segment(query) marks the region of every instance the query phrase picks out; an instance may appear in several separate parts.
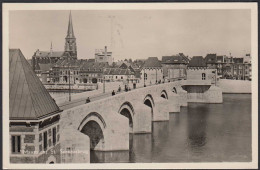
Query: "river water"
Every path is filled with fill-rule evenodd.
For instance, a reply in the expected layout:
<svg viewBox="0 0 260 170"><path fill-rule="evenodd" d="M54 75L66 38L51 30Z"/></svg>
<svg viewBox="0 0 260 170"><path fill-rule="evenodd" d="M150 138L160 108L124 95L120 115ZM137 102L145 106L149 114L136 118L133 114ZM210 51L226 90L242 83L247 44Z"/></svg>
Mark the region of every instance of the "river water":
<svg viewBox="0 0 260 170"><path fill-rule="evenodd" d="M93 151L91 153L91 163L110 162L137 162L141 163L162 162L172 162L170 163L179 162L246 162L252 160L251 155L252 151L251 146L251 94L223 94L223 104L211 104L189 103L187 107L182 107L180 113L170 113L170 120L161 122L152 122L152 134L138 134L130 135L130 151L103 152Z"/></svg>

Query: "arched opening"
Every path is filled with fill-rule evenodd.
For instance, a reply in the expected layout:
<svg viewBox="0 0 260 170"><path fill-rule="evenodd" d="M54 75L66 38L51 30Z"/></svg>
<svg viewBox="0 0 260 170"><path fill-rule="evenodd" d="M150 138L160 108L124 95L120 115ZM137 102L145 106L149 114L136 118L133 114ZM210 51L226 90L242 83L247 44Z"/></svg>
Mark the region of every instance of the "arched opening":
<svg viewBox="0 0 260 170"><path fill-rule="evenodd" d="M177 94L177 91L176 87L173 87L172 92Z"/></svg>
<svg viewBox="0 0 260 170"><path fill-rule="evenodd" d="M91 120L89 121L85 124L81 130L81 132L88 136L89 136L90 140L90 149L93 150L94 150L97 145L101 142L103 143L104 141L103 131L102 130L98 123L95 121Z"/></svg>
<svg viewBox="0 0 260 170"><path fill-rule="evenodd" d="M166 99L166 98L165 94L161 94L161 97Z"/></svg>
<svg viewBox="0 0 260 170"><path fill-rule="evenodd" d="M48 164L54 164L54 162L52 161Z"/></svg>
<svg viewBox="0 0 260 170"><path fill-rule="evenodd" d="M166 98L164 99L168 99L168 96L165 90L164 89L161 93L161 97Z"/></svg>
<svg viewBox="0 0 260 170"><path fill-rule="evenodd" d="M122 115L128 118L129 120L129 132L131 133L133 132L133 128L134 124L133 122L134 110L132 105L130 104L132 103L126 102L122 104L118 112Z"/></svg>
<svg viewBox="0 0 260 170"><path fill-rule="evenodd" d="M145 97L144 102L144 104L151 108L151 115L153 121L153 113L154 101L151 95L149 94Z"/></svg>
<svg viewBox="0 0 260 170"><path fill-rule="evenodd" d="M133 121L130 111L126 108L125 108L121 110L120 114L128 118L129 120L129 132L133 132Z"/></svg>
<svg viewBox="0 0 260 170"><path fill-rule="evenodd" d="M144 103L146 105L152 108L153 108L151 101L148 99L146 99Z"/></svg>

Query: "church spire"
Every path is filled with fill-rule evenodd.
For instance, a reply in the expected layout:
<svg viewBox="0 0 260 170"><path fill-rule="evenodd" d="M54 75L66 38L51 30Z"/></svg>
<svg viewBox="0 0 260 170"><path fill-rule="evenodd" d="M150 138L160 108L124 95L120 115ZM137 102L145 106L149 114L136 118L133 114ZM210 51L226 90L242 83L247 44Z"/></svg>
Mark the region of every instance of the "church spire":
<svg viewBox="0 0 260 170"><path fill-rule="evenodd" d="M52 57L53 52L52 41L51 42L50 53Z"/></svg>
<svg viewBox="0 0 260 170"><path fill-rule="evenodd" d="M67 34L67 38L75 38L73 28L72 19L71 12L70 10L69 19L68 27Z"/></svg>
<svg viewBox="0 0 260 170"><path fill-rule="evenodd" d="M68 28L67 35L65 39L65 49L64 51L72 57L76 59L77 59L77 52L76 39L74 35L73 27L72 22L72 17L71 12L70 10L69 19Z"/></svg>

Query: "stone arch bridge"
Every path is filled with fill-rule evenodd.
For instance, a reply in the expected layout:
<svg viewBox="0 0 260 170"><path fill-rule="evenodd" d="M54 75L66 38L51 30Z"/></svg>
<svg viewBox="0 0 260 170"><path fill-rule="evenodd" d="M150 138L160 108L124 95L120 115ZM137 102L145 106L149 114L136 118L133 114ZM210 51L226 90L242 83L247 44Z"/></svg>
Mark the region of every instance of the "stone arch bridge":
<svg viewBox="0 0 260 170"><path fill-rule="evenodd" d="M64 111L61 115L61 130L62 128L64 138L72 144L80 143L75 135L82 135L85 140L87 135L89 137L89 141L85 143L86 147L90 147L89 149L102 151L125 150L129 150L129 133L152 133L152 121L165 121L169 120L169 113L174 112L180 112L180 106L187 106L189 101L194 102L197 97L199 102L214 103L222 103L222 93L220 89L209 84L200 84L192 82L193 86L185 81L179 81L168 83L160 84L143 88L136 89L131 91L122 93L75 107Z"/></svg>

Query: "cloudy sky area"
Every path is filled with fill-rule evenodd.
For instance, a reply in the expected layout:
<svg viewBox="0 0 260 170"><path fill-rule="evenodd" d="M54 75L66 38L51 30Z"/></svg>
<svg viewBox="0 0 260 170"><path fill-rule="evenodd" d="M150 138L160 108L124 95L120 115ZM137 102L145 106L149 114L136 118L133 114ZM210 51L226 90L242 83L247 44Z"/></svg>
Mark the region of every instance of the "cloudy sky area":
<svg viewBox="0 0 260 170"><path fill-rule="evenodd" d="M183 53L189 56L195 56L200 55L204 56L208 53L216 53L220 55L227 55L231 54L236 57L241 57L250 52L251 46L251 29L250 10L143 10L137 11L133 10L115 11L104 11L92 10L85 11L72 11L74 33L77 39L78 55L78 59L85 59L94 58L95 49L100 49L107 45L109 51L111 48L111 35L113 35L113 49L115 61L121 59L129 58L136 59L144 59L153 56L160 58L164 55L171 55L179 53ZM69 11L10 11L9 26L10 48L20 48L27 59L30 58L37 49L44 51L50 50L50 45L52 41L54 51L63 51L68 24ZM111 16L113 16L113 28L111 32Z"/></svg>

